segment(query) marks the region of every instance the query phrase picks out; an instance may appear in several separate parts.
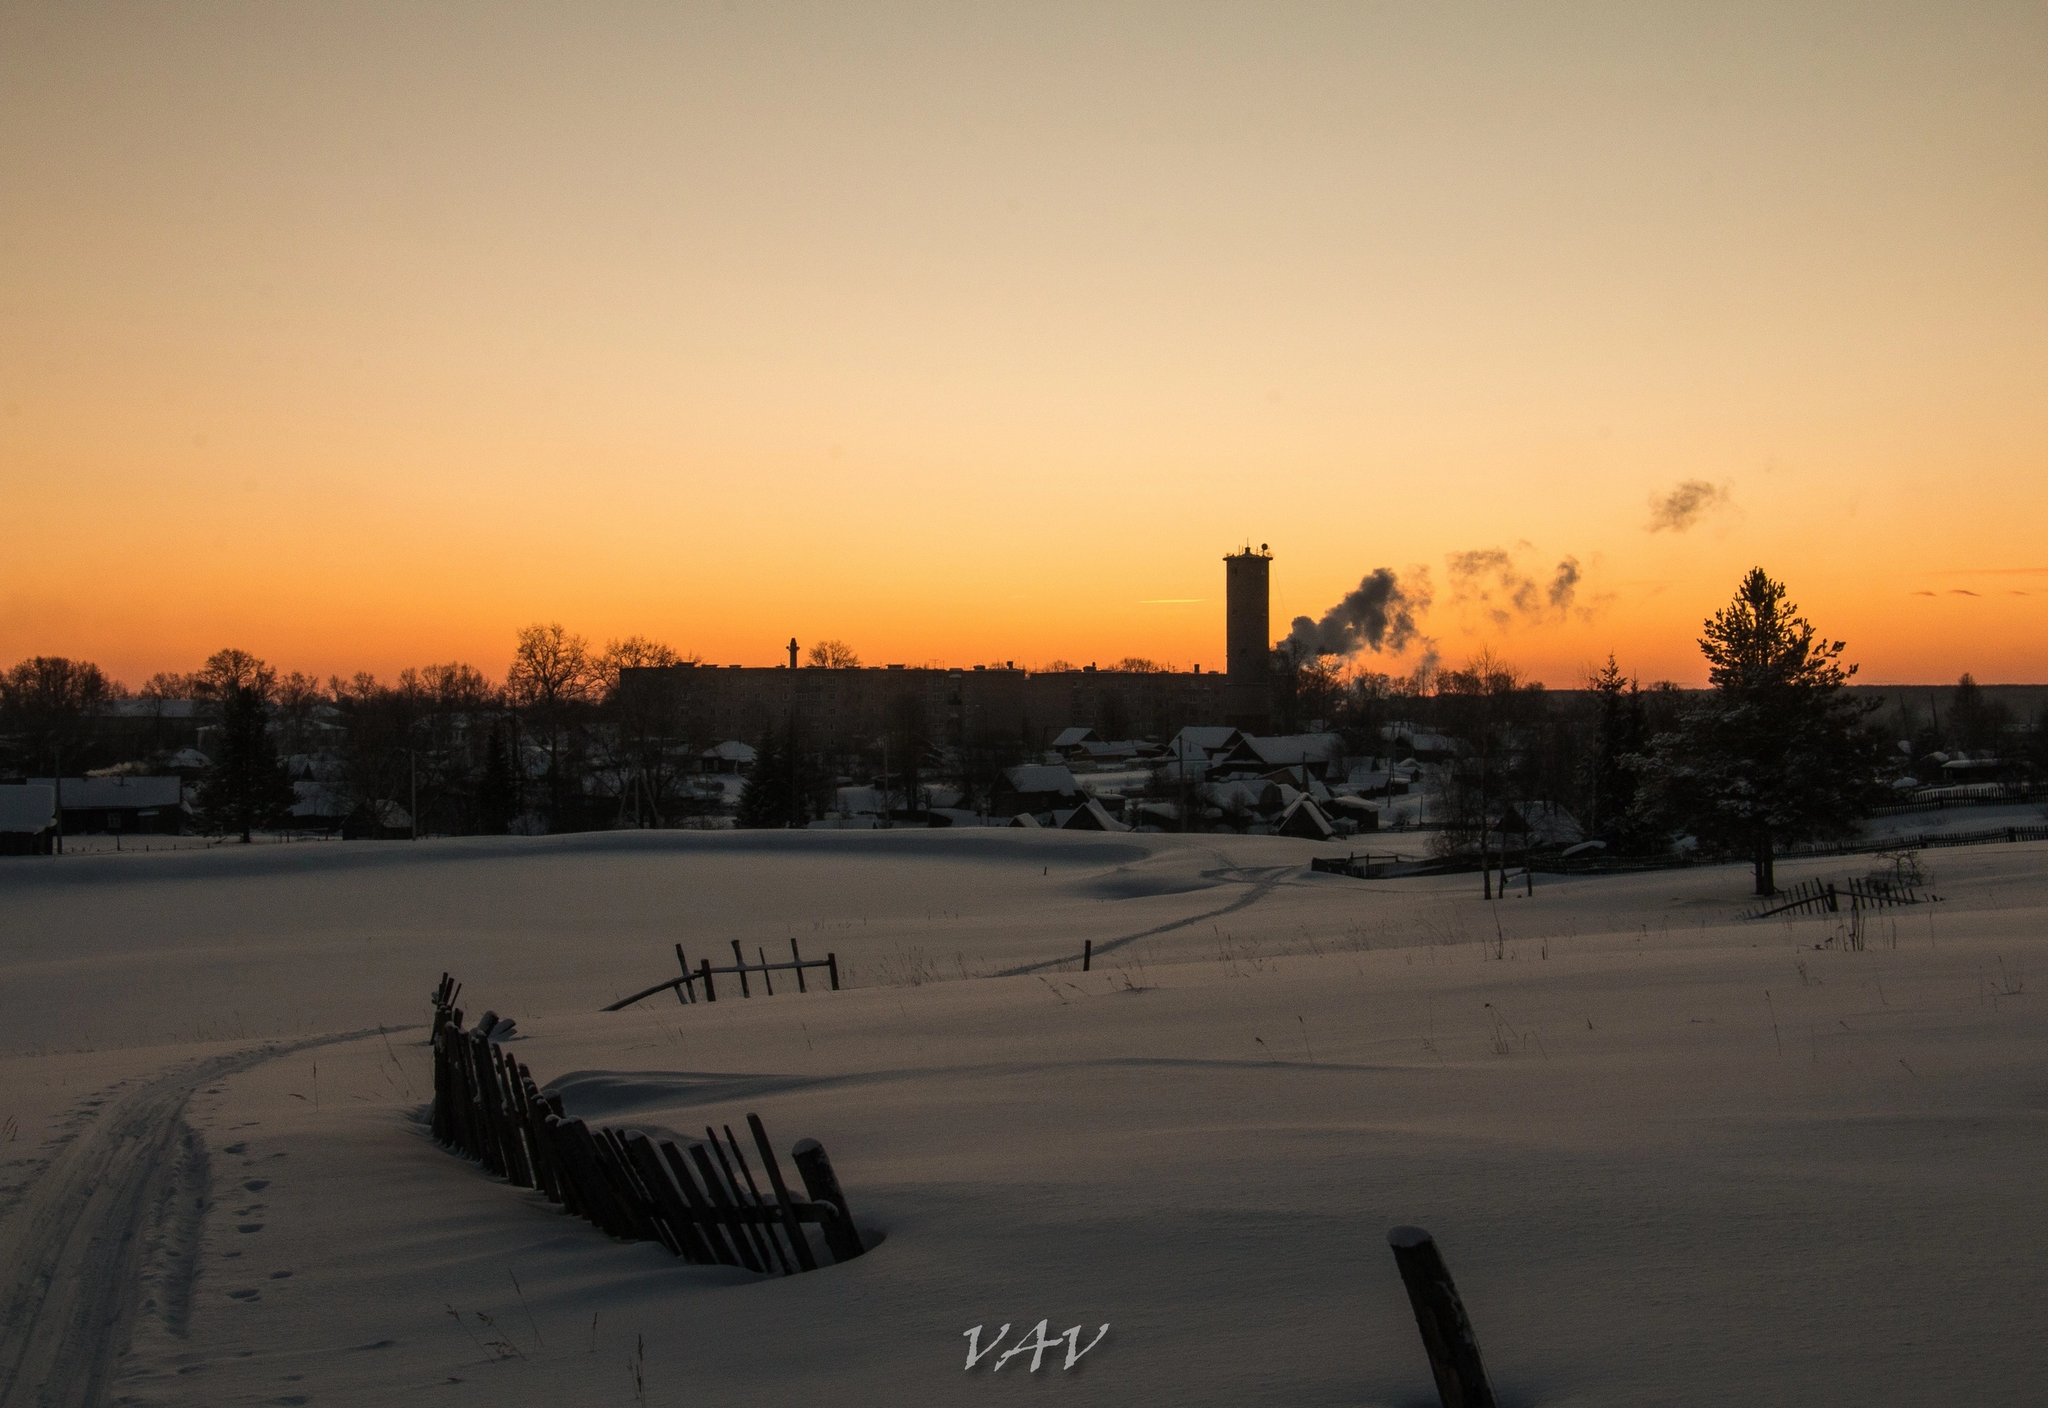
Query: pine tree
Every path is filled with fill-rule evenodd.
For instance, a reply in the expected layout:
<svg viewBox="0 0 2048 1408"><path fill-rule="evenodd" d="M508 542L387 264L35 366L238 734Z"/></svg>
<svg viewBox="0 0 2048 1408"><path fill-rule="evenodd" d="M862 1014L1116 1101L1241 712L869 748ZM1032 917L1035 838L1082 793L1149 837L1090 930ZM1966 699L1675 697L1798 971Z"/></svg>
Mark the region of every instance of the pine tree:
<svg viewBox="0 0 2048 1408"><path fill-rule="evenodd" d="M478 819L481 830L487 834L505 834L517 813L517 790L503 728L493 727L488 736L485 763L477 795Z"/></svg>
<svg viewBox="0 0 2048 1408"><path fill-rule="evenodd" d="M1647 743L1647 715L1638 684L1621 673L1612 653L1605 666L1588 681L1595 703L1593 751L1585 766L1590 834L1625 844L1630 839L1628 823L1639 785L1629 758L1642 753Z"/></svg>
<svg viewBox="0 0 2048 1408"><path fill-rule="evenodd" d="M229 682L218 691L219 721L211 765L198 785L196 813L202 830L216 835L239 831L242 842L249 843L253 829L278 829L288 821L295 794L288 774L267 732L269 681L261 672L253 680Z"/></svg>
<svg viewBox="0 0 2048 1408"><path fill-rule="evenodd" d="M789 771L773 729L765 730L757 744L754 765L742 789L736 820L738 827L754 829L784 826L789 808Z"/></svg>
<svg viewBox="0 0 2048 1408"><path fill-rule="evenodd" d="M1842 664L1843 641L1824 641L1786 598L1785 588L1758 568L1746 576L1730 605L1708 619L1700 644L1709 664L1710 693L1682 715L1677 731L1657 736L1650 757L1630 759L1641 780L1640 816L1691 830L1703 845L1748 855L1754 866L1756 894L1774 894L1774 857L1778 846L1849 830L1877 798L1877 740L1861 723L1871 708L1853 701L1843 688L1856 669Z"/></svg>

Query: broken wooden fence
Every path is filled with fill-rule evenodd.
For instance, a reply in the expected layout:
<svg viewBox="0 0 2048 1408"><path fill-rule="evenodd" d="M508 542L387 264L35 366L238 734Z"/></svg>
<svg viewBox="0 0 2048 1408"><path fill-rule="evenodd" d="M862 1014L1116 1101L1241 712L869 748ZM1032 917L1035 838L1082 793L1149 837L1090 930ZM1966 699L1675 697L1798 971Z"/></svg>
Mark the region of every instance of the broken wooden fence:
<svg viewBox="0 0 2048 1408"><path fill-rule="evenodd" d="M1777 916L1841 912L1845 898L1851 912L1927 902L1935 898L1909 886L1894 885L1884 880L1851 878L1838 887L1836 883L1813 880L1801 881L1789 891L1781 891L1773 903L1747 911L1742 917L1751 920Z"/></svg>
<svg viewBox="0 0 2048 1408"><path fill-rule="evenodd" d="M728 967L714 967L707 957L693 972L680 944L674 947L681 974L610 1004L601 1010L608 1012L620 1010L662 991L674 990L681 1004L700 1000L696 985L702 983L702 1001L717 1001L714 977L718 975L738 975L742 997L751 997L748 973L760 974L766 995L773 996L773 972L794 972L799 993L806 992L805 969L827 969L830 988L836 991L840 987L836 953L828 953L824 959L802 960L796 939L791 938L792 961L771 963L765 958L765 948L757 947L758 962L750 964L745 961L739 940L731 940L736 965Z"/></svg>
<svg viewBox="0 0 2048 1408"><path fill-rule="evenodd" d="M1400 863L1402 858L1394 855L1352 854L1342 857L1311 858L1311 872L1339 874L1362 879L1369 879L1384 873L1393 866Z"/></svg>
<svg viewBox="0 0 2048 1408"><path fill-rule="evenodd" d="M770 1190L764 1194L730 1125L685 1148L632 1128L593 1127L567 1115L560 1094L542 1093L529 1070L491 1037L499 1019L487 1012L474 1029L463 1028L463 1013L453 1005L460 989L445 972L433 998L434 1093L431 1131L438 1142L520 1187L532 1188L618 1239L658 1241L685 1261L742 1266L757 1272L789 1274L818 1269L820 1256L806 1229L815 1226L831 1263L848 1261L864 1251L844 1194L824 1149L813 1139L799 1141L791 1152L805 1197L793 1196L758 1114L746 1118Z"/></svg>

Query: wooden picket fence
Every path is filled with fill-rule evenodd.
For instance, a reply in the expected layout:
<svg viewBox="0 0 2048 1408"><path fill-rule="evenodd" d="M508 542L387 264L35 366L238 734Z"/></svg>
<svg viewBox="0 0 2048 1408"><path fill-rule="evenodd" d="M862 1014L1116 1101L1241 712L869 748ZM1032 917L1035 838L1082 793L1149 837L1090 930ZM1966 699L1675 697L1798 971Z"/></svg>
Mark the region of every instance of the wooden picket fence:
<svg viewBox="0 0 2048 1408"><path fill-rule="evenodd" d="M1393 854L1381 855L1351 853L1344 857L1319 857L1310 859L1311 872L1339 874L1362 879L1370 879L1383 874L1392 867L1401 863L1402 858Z"/></svg>
<svg viewBox="0 0 2048 1408"><path fill-rule="evenodd" d="M796 940L791 937L792 962L771 964L765 957L765 948L757 947L758 963L747 964L738 940L731 940L736 965L729 967L714 967L707 957L693 972L679 943L674 946L681 973L679 977L666 980L606 1006L601 1011L618 1011L662 991L675 990L679 1003L688 1004L700 1000L696 985L702 983L702 1001L717 1001L714 975L738 975L742 998L752 996L747 974L760 974L766 996L774 996L772 973L786 971L795 973L798 992L807 992L804 970L821 968L827 971L830 989L836 991L840 986L836 953L828 953L824 959L803 960Z"/></svg>
<svg viewBox="0 0 2048 1408"><path fill-rule="evenodd" d="M1803 880L1788 891L1782 891L1767 904L1745 912L1741 917L1752 920L1776 916L1841 912L1845 899L1852 913L1875 909L1928 902L1934 898L1910 886L1896 885L1878 878L1857 879L1852 877L1839 887L1834 881Z"/></svg>
<svg viewBox="0 0 2048 1408"><path fill-rule="evenodd" d="M862 1255L863 1247L843 1192L824 1149L815 1140L803 1139L791 1151L806 1197L792 1196L759 1115L748 1114L747 1122L770 1189L764 1195L729 1124L722 1145L713 1129L685 1149L632 1128L598 1127L568 1116L560 1094L542 1093L529 1070L492 1037L500 1019L487 1012L474 1028L464 1029L457 984L445 973L433 997L434 1093L431 1131L438 1142L520 1187L532 1188L618 1239L658 1241L687 1262L741 1266L756 1272L790 1274L818 1269L820 1249L835 1264ZM815 1246L807 1229L816 1227L822 1247Z"/></svg>

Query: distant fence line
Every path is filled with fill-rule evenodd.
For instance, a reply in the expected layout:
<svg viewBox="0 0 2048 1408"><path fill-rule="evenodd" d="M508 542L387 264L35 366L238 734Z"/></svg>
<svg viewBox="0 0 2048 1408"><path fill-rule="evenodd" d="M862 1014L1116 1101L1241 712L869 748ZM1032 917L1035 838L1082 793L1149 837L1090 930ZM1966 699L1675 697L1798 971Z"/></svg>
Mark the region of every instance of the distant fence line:
<svg viewBox="0 0 2048 1408"><path fill-rule="evenodd" d="M661 982L601 1008L605 1012L618 1011L662 991L675 990L680 1004L700 1001L695 985L702 982L702 1001L717 1001L714 975L738 975L742 998L751 996L747 973L761 974L765 995L773 996L772 973L782 971L795 972L799 993L808 991L803 972L809 969L824 969L828 974L830 989L836 991L840 986L836 953L828 953L824 959L802 960L796 939L791 937L792 962L771 964L765 957L765 948L757 946L758 963L746 963L739 940L731 940L735 961L734 967L714 967L707 957L693 972L680 944L675 945L676 958L682 971L679 977Z"/></svg>
<svg viewBox="0 0 2048 1408"><path fill-rule="evenodd" d="M797 1142L791 1154L807 1197L793 1197L758 1114L746 1118L772 1194L763 1194L729 1124L724 1145L708 1126L705 1141L680 1150L673 1140L655 1141L638 1129L599 1127L568 1117L560 1094L541 1092L527 1067L504 1050L497 1036L511 1025L487 1012L474 1029L463 1029L458 985L445 972L433 996L434 1091L431 1128L436 1141L519 1187L531 1188L621 1240L655 1240L686 1261L789 1274L818 1269L822 1262L805 1228L816 1227L831 1263L848 1261L865 1250L826 1150L811 1138Z"/></svg>
<svg viewBox="0 0 2048 1408"><path fill-rule="evenodd" d="M2048 802L2048 786L2015 784L1989 785L1983 793L1965 796L1936 797L1883 805L1872 809L1873 816L1890 816L1929 811Z"/></svg>

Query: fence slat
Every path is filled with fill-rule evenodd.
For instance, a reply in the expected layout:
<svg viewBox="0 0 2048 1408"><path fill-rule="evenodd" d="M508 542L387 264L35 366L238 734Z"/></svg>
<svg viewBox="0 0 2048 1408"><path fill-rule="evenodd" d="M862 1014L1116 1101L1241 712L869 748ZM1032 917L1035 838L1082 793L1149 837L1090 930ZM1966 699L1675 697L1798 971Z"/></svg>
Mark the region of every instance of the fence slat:
<svg viewBox="0 0 2048 1408"><path fill-rule="evenodd" d="M793 1202L783 1179L765 1130L757 1114L749 1113L747 1119L784 1218L786 1228L799 1266L806 1271L817 1270L817 1263L792 1206Z"/></svg>
<svg viewBox="0 0 2048 1408"><path fill-rule="evenodd" d="M761 1241L761 1253L764 1265L769 1260L771 1248L775 1260L781 1265L785 1274L793 1274L794 1270L788 1257L774 1237L772 1221L760 1216L764 1203L749 1166L728 1124L725 1128L726 1142L745 1182L745 1195L741 1194L738 1180L733 1179L732 1169L714 1131L707 1125L706 1137L733 1188L736 1202L749 1207L757 1216L748 1222L749 1234Z"/></svg>

